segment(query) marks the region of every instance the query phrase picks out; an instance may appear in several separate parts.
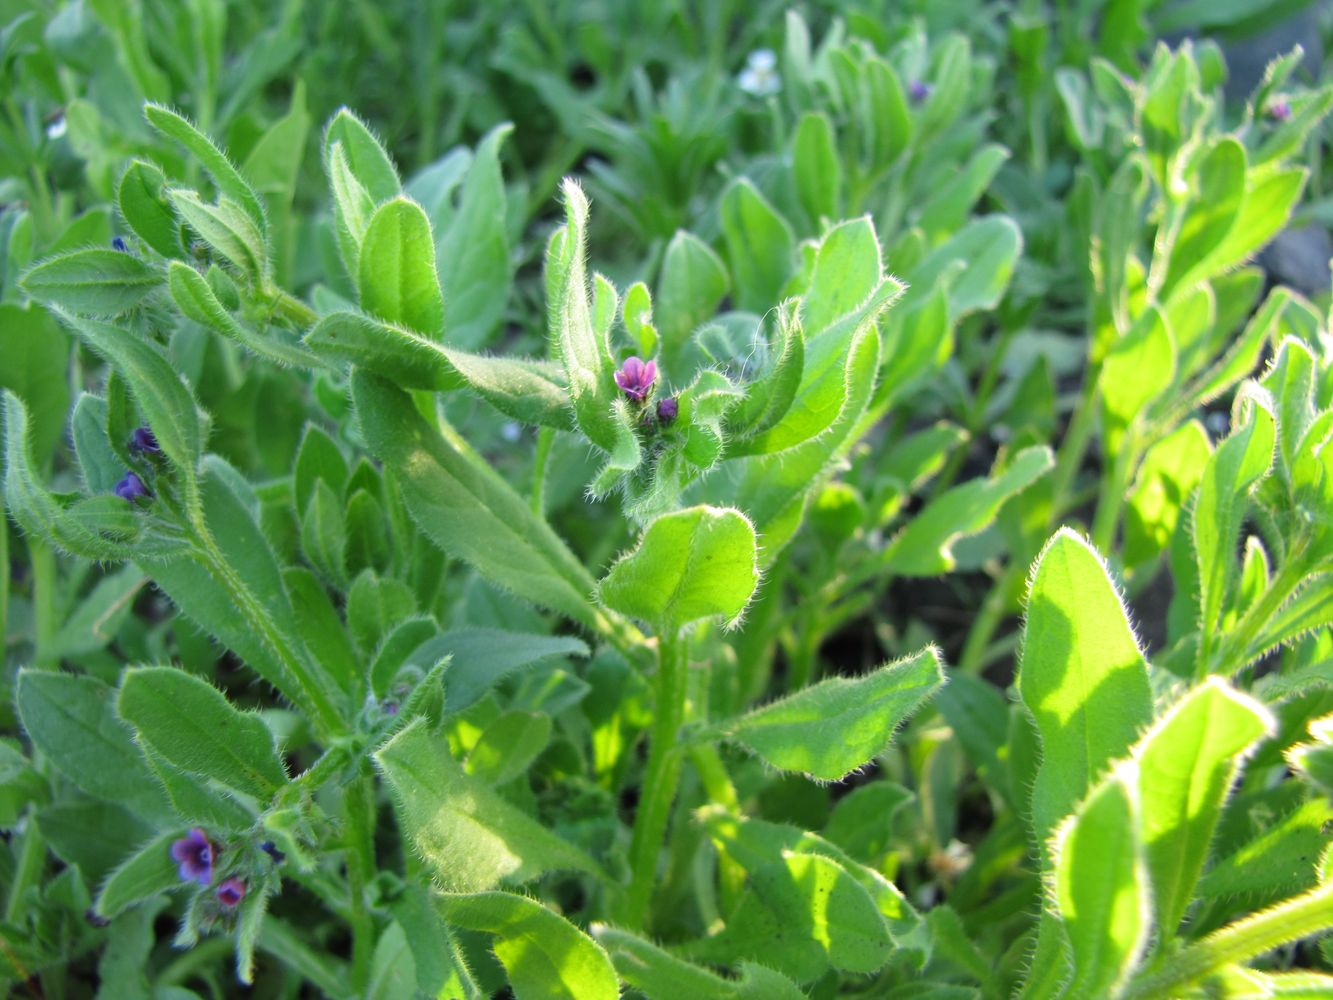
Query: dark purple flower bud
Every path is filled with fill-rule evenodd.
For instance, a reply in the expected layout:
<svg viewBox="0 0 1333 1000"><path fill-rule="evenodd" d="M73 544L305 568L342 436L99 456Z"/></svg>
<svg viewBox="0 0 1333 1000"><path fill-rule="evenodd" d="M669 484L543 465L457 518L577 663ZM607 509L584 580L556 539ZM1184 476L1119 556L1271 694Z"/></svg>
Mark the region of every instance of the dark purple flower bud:
<svg viewBox="0 0 1333 1000"><path fill-rule="evenodd" d="M95 908L90 907L86 909L84 916L87 923L94 928L105 928L110 924L110 920L97 912Z"/></svg>
<svg viewBox="0 0 1333 1000"><path fill-rule="evenodd" d="M217 898L224 908L231 909L237 906L246 895L246 884L243 879L236 877L231 877L221 882L216 891Z"/></svg>
<svg viewBox="0 0 1333 1000"><path fill-rule="evenodd" d="M203 829L193 828L186 837L174 841L171 847L171 856L178 864L179 877L183 881L193 881L205 886L211 882L213 861L215 851Z"/></svg>
<svg viewBox="0 0 1333 1000"><path fill-rule="evenodd" d="M933 91L932 85L920 80L913 80L909 85L909 96L913 103L919 104L923 102L930 96Z"/></svg>
<svg viewBox="0 0 1333 1000"><path fill-rule="evenodd" d="M133 503L136 499L152 496L140 477L133 472L127 472L125 476L114 487L114 494Z"/></svg>
<svg viewBox="0 0 1333 1000"><path fill-rule="evenodd" d="M384 714L391 716L396 716L400 710L400 706L398 702L393 700L387 700L382 703L381 708Z"/></svg>
<svg viewBox="0 0 1333 1000"><path fill-rule="evenodd" d="M270 840L264 842L260 845L260 849L270 856L275 864L282 864L285 860L285 854L277 848L274 842Z"/></svg>
<svg viewBox="0 0 1333 1000"><path fill-rule="evenodd" d="M112 241L112 248L118 252L129 253L129 249L124 239L119 236L115 236Z"/></svg>
<svg viewBox="0 0 1333 1000"><path fill-rule="evenodd" d="M1292 114L1292 110L1289 103L1284 100L1278 100L1269 104L1267 111L1269 116L1273 121L1281 123L1289 120Z"/></svg>
<svg viewBox="0 0 1333 1000"><path fill-rule="evenodd" d="M645 362L637 357L631 357L625 361L621 368L614 375L615 381L630 400L640 403L647 397L656 379L656 364L652 360Z"/></svg>
<svg viewBox="0 0 1333 1000"><path fill-rule="evenodd" d="M660 400L657 405L656 412L659 423L666 425L671 423L677 418L679 410L679 405L677 397L667 397Z"/></svg>
<svg viewBox="0 0 1333 1000"><path fill-rule="evenodd" d="M161 451L156 438L150 427L142 426L135 429L131 436L129 447L131 451L152 454L156 454Z"/></svg>

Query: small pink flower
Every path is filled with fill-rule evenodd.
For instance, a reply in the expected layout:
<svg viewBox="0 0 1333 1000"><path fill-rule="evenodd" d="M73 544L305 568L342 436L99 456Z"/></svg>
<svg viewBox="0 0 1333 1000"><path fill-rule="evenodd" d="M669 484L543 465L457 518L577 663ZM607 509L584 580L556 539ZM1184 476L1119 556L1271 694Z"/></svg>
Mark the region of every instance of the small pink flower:
<svg viewBox="0 0 1333 1000"><path fill-rule="evenodd" d="M621 368L614 375L615 382L631 401L642 403L648 395L656 379L656 363L651 360L645 362L637 357L631 357L625 361Z"/></svg>

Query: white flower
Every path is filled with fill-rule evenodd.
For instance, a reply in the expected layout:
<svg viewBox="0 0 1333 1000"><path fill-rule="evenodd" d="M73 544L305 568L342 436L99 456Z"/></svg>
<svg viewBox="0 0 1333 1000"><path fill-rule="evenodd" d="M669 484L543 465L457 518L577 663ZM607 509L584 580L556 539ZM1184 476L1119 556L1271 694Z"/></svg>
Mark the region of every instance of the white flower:
<svg viewBox="0 0 1333 1000"><path fill-rule="evenodd" d="M754 96L767 96L777 93L781 88L781 80L777 70L777 56L771 49L759 49L750 53L747 59L747 64L737 77L738 86L744 91Z"/></svg>
<svg viewBox="0 0 1333 1000"><path fill-rule="evenodd" d="M67 122L65 116L62 114L50 123L46 129L47 139L56 140L67 134Z"/></svg>

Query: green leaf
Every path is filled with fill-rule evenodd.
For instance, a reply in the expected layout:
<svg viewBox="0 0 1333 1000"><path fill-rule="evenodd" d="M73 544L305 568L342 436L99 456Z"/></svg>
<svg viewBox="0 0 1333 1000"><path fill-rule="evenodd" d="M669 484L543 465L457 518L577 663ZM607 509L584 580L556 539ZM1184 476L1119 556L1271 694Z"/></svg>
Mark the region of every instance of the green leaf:
<svg viewBox="0 0 1333 1000"><path fill-rule="evenodd" d="M275 747L273 734L258 716L235 710L223 695L206 682L174 667L131 667L124 673L117 704L119 715L136 728L138 738L180 769L209 778L265 802L288 779Z"/></svg>
<svg viewBox="0 0 1333 1000"><path fill-rule="evenodd" d="M839 781L887 750L896 729L922 705L945 682L937 650L932 647L857 678L831 678L759 708L724 725L724 736L745 746L775 768L802 773L816 780Z"/></svg>
<svg viewBox="0 0 1333 1000"><path fill-rule="evenodd" d="M396 169L383 147L371 132L350 109L342 106L329 123L324 138L326 156L336 143L341 146L353 176L369 195L374 206L400 195L401 186Z"/></svg>
<svg viewBox="0 0 1333 1000"><path fill-rule="evenodd" d="M516 1000L618 1000L619 984L607 952L574 925L533 899L504 892L482 892L469 895L444 894L438 901L447 921L458 926L495 935L494 952L504 966Z"/></svg>
<svg viewBox="0 0 1333 1000"><path fill-rule="evenodd" d="M1139 964L1150 933L1150 888L1137 829L1139 812L1133 768L1121 768L1100 784L1055 835L1051 848L1054 872L1054 898L1072 949L1075 972L1064 994L1071 997L1114 996Z"/></svg>
<svg viewBox="0 0 1333 1000"><path fill-rule="evenodd" d="M550 741L552 728L550 716L539 713L512 711L502 715L484 729L468 756L466 767L468 773L494 787L499 787L523 774ZM444 681L448 684L448 673Z"/></svg>
<svg viewBox="0 0 1333 1000"><path fill-rule="evenodd" d="M95 678L23 668L18 674L15 703L24 728L35 747L65 776L88 795L127 806L140 815L155 817L163 814L164 800L128 728L113 713L114 691Z"/></svg>
<svg viewBox="0 0 1333 1000"><path fill-rule="evenodd" d="M971 221L906 274L909 289L900 307L906 311L931 292L941 280L949 279L948 296L951 318L956 319L972 311L994 309L1007 287L1022 246L1021 230L1008 216L980 217Z"/></svg>
<svg viewBox="0 0 1333 1000"><path fill-rule="evenodd" d="M134 600L147 580L137 567L130 565L100 578L89 594L81 600L60 629L48 648L48 655L55 657L75 657L108 647L130 614Z"/></svg>
<svg viewBox="0 0 1333 1000"><path fill-rule="evenodd" d="M308 368L317 366L316 359L299 347L285 341L273 329L265 336L258 335L235 319L222 304L208 280L191 266L179 261L170 261L167 268L168 288L172 300L184 315L193 321L216 330L255 354L281 364Z"/></svg>
<svg viewBox="0 0 1333 1000"><path fill-rule="evenodd" d="M586 230L589 204L578 184L569 179L563 186L566 205L566 224L552 237L547 254L548 313L553 347L564 363L568 381L568 390L579 429L594 444L613 456L610 471L636 469L641 457L637 441L614 378L615 365L606 336L594 326L589 302L586 263Z"/></svg>
<svg viewBox="0 0 1333 1000"><path fill-rule="evenodd" d="M93 319L62 314L61 319L98 354L110 362L125 381L147 420L163 452L174 464L191 474L202 451L203 433L201 417L187 385L160 349L139 333Z"/></svg>
<svg viewBox="0 0 1333 1000"><path fill-rule="evenodd" d="M499 149L514 127L507 123L492 128L480 142L463 186L459 208L439 242L439 272L444 294L444 334L448 343L474 350L486 342L503 320L510 296L511 278L510 250L506 226L506 194L499 162Z"/></svg>
<svg viewBox="0 0 1333 1000"><path fill-rule="evenodd" d="M1197 168L1197 190L1191 194L1185 215L1170 250L1169 264L1157 294L1161 302L1169 300L1177 289L1188 289L1199 280L1209 277L1212 271L1209 258L1222 247L1243 209L1247 167L1244 147L1232 136L1223 136L1204 157Z"/></svg>
<svg viewBox="0 0 1333 1000"><path fill-rule="evenodd" d="M451 1000L481 1000L482 994L473 980L449 930L426 888L416 885L407 885L405 890L390 906L398 923L402 928L412 955L418 989L429 997L447 997Z"/></svg>
<svg viewBox="0 0 1333 1000"><path fill-rule="evenodd" d="M345 586L347 578L346 564L347 530L343 504L325 481L321 480L316 483L314 494L301 519L301 548L313 567L335 586Z"/></svg>
<svg viewBox="0 0 1333 1000"><path fill-rule="evenodd" d="M440 885L451 891L482 891L502 883L521 884L549 871L561 870L600 875L596 862L495 793L487 784L467 775L450 754L446 741L430 733L423 719L409 725L373 755L394 792L406 838Z"/></svg>
<svg viewBox="0 0 1333 1000"><path fill-rule="evenodd" d="M325 165L333 195L336 235L341 256L349 276L356 278L359 273L360 248L371 217L377 204L354 174L341 141L335 142L326 151Z"/></svg>
<svg viewBox="0 0 1333 1000"><path fill-rule="evenodd" d="M1274 171L1250 171L1247 176L1245 197L1240 211L1226 238L1207 260L1207 268L1212 273L1219 273L1244 262L1265 245L1285 226L1304 189L1308 173L1303 167Z"/></svg>
<svg viewBox="0 0 1333 1000"><path fill-rule="evenodd" d="M1247 510L1249 493L1256 483L1268 473L1273 459L1276 431L1274 416L1261 389L1238 395L1232 414L1246 414L1242 424L1233 417L1234 432L1219 444L1205 468L1194 507L1191 532L1199 574L1200 597L1199 610L1206 646L1214 624L1219 621L1238 571L1236 551L1241 523ZM1222 665L1230 671L1239 668L1242 664Z"/></svg>
<svg viewBox="0 0 1333 1000"><path fill-rule="evenodd" d="M1138 318L1130 329L1113 343L1106 355L1098 382L1103 412L1103 452L1109 463L1122 447L1126 434L1134 424L1146 422L1148 407L1172 386L1175 376L1175 345L1164 316L1156 306L1149 306Z"/></svg>
<svg viewBox="0 0 1333 1000"><path fill-rule="evenodd" d="M382 204L369 221L360 250L358 282L362 307L371 314L389 323L403 326L433 339L439 339L444 329L444 302L435 263L435 248L428 218L418 204L400 196Z"/></svg>
<svg viewBox="0 0 1333 1000"><path fill-rule="evenodd" d="M180 831L170 831L155 838L120 864L104 882L96 898L95 911L103 918L113 918L129 907L182 885L176 863L171 858L170 850L172 842L180 836Z"/></svg>
<svg viewBox="0 0 1333 1000"><path fill-rule="evenodd" d="M114 316L133 308L162 283L162 275L158 270L133 255L115 250L90 248L79 250L46 260L27 271L20 282L25 292L37 300L59 306L77 313L101 316Z"/></svg>
<svg viewBox="0 0 1333 1000"><path fill-rule="evenodd" d="M746 177L739 177L724 191L719 208L726 254L738 309L760 314L777 304L783 287L793 271L795 255L795 237L789 224Z"/></svg>
<svg viewBox="0 0 1333 1000"><path fill-rule="evenodd" d="M179 144L199 162L209 174L221 195L240 207L253 225L262 245L266 232L266 218L261 201L248 183L212 141L182 116L161 105L150 103L144 107L145 117L156 130Z"/></svg>
<svg viewBox="0 0 1333 1000"><path fill-rule="evenodd" d="M176 217L166 193L167 181L162 171L155 164L135 159L122 176L117 192L117 205L121 215L136 235L161 256L168 258L181 257L184 252Z"/></svg>
<svg viewBox="0 0 1333 1000"><path fill-rule="evenodd" d="M298 452L293 472L293 493L297 515L305 511L320 481L326 483L336 497L342 496L346 490L349 474L346 459L335 441L317 424L307 424Z"/></svg>
<svg viewBox="0 0 1333 1000"><path fill-rule="evenodd" d="M521 496L453 430L444 425L439 432L427 425L406 395L381 380L357 370L352 379L352 392L361 428L372 451L400 478L404 502L425 534L444 549L473 565L482 575L523 598L561 612L580 622L591 624L597 616L590 597L597 586L580 562Z"/></svg>
<svg viewBox="0 0 1333 1000"><path fill-rule="evenodd" d="M1166 936L1174 934L1193 896L1195 885L1208 857L1210 844L1225 800L1245 756L1275 727L1275 721L1266 708L1213 677L1181 699L1145 736L1136 755L1139 763L1138 790L1142 807L1141 826L1159 927Z"/></svg>
<svg viewBox="0 0 1333 1000"><path fill-rule="evenodd" d="M512 632L494 628L459 628L436 637L416 651L416 657L427 663L449 658L449 666L446 673L446 700L449 713L459 712L473 704L498 682L512 673L547 662L554 658L587 657L590 651L585 643L573 636L550 636Z"/></svg>
<svg viewBox="0 0 1333 1000"><path fill-rule="evenodd" d="M170 200L183 221L210 247L234 267L257 289L263 288L267 281L269 267L267 249L262 232L236 203L224 197L218 204L209 204L200 199L196 192L183 189L171 189L168 193Z"/></svg>
<svg viewBox="0 0 1333 1000"><path fill-rule="evenodd" d="M31 448L39 467L45 468L62 437L70 403L70 391L67 373L70 352L68 336L45 309L34 306L22 308L12 303L0 304L0 355L5 359L0 368L0 388L8 389L23 401L27 411Z"/></svg>
<svg viewBox="0 0 1333 1000"><path fill-rule="evenodd" d="M1041 735L1042 761L1032 793L1033 824L1039 841L1044 841L1062 818L1070 814L1111 762L1126 755L1139 733L1152 719L1152 699L1144 657L1131 630L1122 601L1098 553L1083 538L1067 528L1055 533L1036 560L1031 579L1018 680L1019 692Z"/></svg>
<svg viewBox="0 0 1333 1000"><path fill-rule="evenodd" d="M720 258L706 243L685 230L678 230L666 248L662 269L654 299L657 328L660 334L664 365L679 378L685 373L677 371L680 358L690 336L701 323L712 316L729 289L727 272Z"/></svg>
<svg viewBox="0 0 1333 1000"><path fill-rule="evenodd" d="M804 336L793 303L787 302L777 308L777 335L780 339L772 351L777 355L766 374L745 386L745 397L727 413L729 455L747 453L745 441L774 427L785 417L795 398L803 376L805 359Z"/></svg>
<svg viewBox="0 0 1333 1000"><path fill-rule="evenodd" d="M842 171L832 125L827 116L811 110L802 116L797 126L793 141L793 170L797 194L802 206L817 229L823 218L837 218L840 214Z"/></svg>
<svg viewBox="0 0 1333 1000"><path fill-rule="evenodd" d="M952 547L961 539L981 532L993 522L1005 502L1026 488L1054 467L1054 456L1047 446L1034 446L1016 454L1007 467L991 478L973 480L950 489L933 500L892 539L880 559L887 572L902 576L936 576L952 570L956 563Z"/></svg>
<svg viewBox="0 0 1333 1000"><path fill-rule="evenodd" d="M1189 421L1149 449L1141 462L1136 481L1129 495L1126 511L1123 556L1127 570L1131 571L1157 557L1165 550L1187 501L1202 476L1213 448L1204 427L1197 421Z"/></svg>
<svg viewBox="0 0 1333 1000"><path fill-rule="evenodd" d="M976 203L989 187L995 175L1011 154L1005 147L993 143L982 147L950 178L942 182L920 208L915 223L932 243L958 230L965 224Z"/></svg>
<svg viewBox="0 0 1333 1000"><path fill-rule="evenodd" d="M1226 856L1216 859L1198 883L1196 895L1206 900L1222 900L1242 895L1261 906L1313 887L1319 882L1320 859L1329 845L1328 824L1333 817L1333 810L1326 799L1309 800L1279 818L1270 819L1260 832Z"/></svg>
<svg viewBox="0 0 1333 1000"><path fill-rule="evenodd" d="M657 517L648 526L634 551L619 558L600 583L600 596L608 606L624 614L650 622L660 634L673 634L685 625L702 618L720 616L732 622L742 613L758 582L755 532L749 521L737 510L700 506Z"/></svg>
<svg viewBox="0 0 1333 1000"><path fill-rule="evenodd" d="M862 310L872 297L883 298L886 305L897 299L904 287L894 279L886 277L879 243L871 218L863 217L840 223L825 234L816 249L810 284L801 301L800 320L811 347L839 320ZM843 328L845 341L851 328ZM886 284L892 289L886 294L883 290Z"/></svg>
<svg viewBox="0 0 1333 1000"><path fill-rule="evenodd" d="M472 389L507 416L525 423L572 431L574 423L562 374L550 362L473 354L441 345L410 331L352 312L335 312L323 317L309 333L305 342L318 355L356 364L402 387L450 391L465 387Z"/></svg>
<svg viewBox="0 0 1333 1000"><path fill-rule="evenodd" d="M739 980L729 980L701 967L685 961L646 940L621 929L595 924L591 928L593 937L607 950L618 974L631 986L650 1000L680 1000L685 997L707 997L711 1000L802 1000L806 995L790 980L773 970L742 962L743 977Z"/></svg>

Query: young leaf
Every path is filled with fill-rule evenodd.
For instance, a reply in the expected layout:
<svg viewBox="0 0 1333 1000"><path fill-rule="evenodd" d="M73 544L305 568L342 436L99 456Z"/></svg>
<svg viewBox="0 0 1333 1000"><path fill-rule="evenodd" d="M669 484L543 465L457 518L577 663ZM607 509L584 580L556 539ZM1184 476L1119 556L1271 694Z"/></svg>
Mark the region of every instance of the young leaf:
<svg viewBox="0 0 1333 1000"><path fill-rule="evenodd" d="M839 781L886 750L896 729L945 682L937 650L931 647L903 660L882 667L859 678L831 678L762 707L724 725L724 736L743 745L776 768L802 773L817 780Z"/></svg>
<svg viewBox="0 0 1333 1000"><path fill-rule="evenodd" d="M383 147L366 126L348 108L342 107L335 115L327 127L324 138L326 157L335 144L340 145L353 176L368 194L376 206L399 195L401 186L396 169Z"/></svg>
<svg viewBox="0 0 1333 1000"><path fill-rule="evenodd" d="M444 325L444 302L435 263L435 248L429 221L420 206L405 198L395 198L381 205L370 219L360 248L358 282L362 308L390 324L397 324L433 339L440 339Z"/></svg>
<svg viewBox="0 0 1333 1000"><path fill-rule="evenodd" d="M276 751L273 734L257 716L235 710L221 693L204 681L174 667L139 667L126 670L116 706L121 717L134 726L140 739L174 765L265 801L287 781L285 769Z"/></svg>
<svg viewBox="0 0 1333 1000"><path fill-rule="evenodd" d="M1273 731L1276 722L1265 708L1216 679L1212 678L1189 693L1145 736L1137 751L1141 825L1159 926L1165 935L1172 935L1182 919L1208 855L1211 839L1225 800L1242 761L1258 740Z"/></svg>
<svg viewBox="0 0 1333 1000"><path fill-rule="evenodd" d="M738 309L761 314L778 303L782 289L793 270L795 254L795 237L789 224L745 177L739 177L723 193L719 209L726 252Z"/></svg>
<svg viewBox="0 0 1333 1000"><path fill-rule="evenodd" d="M115 316L132 308L163 283L160 271L131 254L111 249L90 248L79 250L46 260L26 272L21 280L22 288L34 299L62 307L76 313L98 316Z"/></svg>
<svg viewBox="0 0 1333 1000"><path fill-rule="evenodd" d="M1132 425L1145 419L1147 408L1173 384L1175 373L1175 346L1164 316L1156 306L1149 306L1136 320L1130 330L1115 341L1106 354L1098 384L1103 406L1103 452L1109 463L1123 446L1126 434Z"/></svg>
<svg viewBox="0 0 1333 1000"><path fill-rule="evenodd" d="M555 658L587 657L590 651L587 645L576 637L527 634L492 628L459 628L437 636L415 651L414 656L422 662L433 662L449 658L446 686L447 709L451 713L460 712L476 702L493 686L512 673L546 663Z"/></svg>
<svg viewBox="0 0 1333 1000"><path fill-rule="evenodd" d="M179 226L170 202L166 195L167 182L164 174L155 164L135 159L122 176L117 192L117 205L123 218L138 237L160 255L168 259L183 256Z"/></svg>
<svg viewBox="0 0 1333 1000"><path fill-rule="evenodd" d="M27 410L32 450L40 468L44 468L62 437L70 403L70 388L67 373L69 362L69 337L47 310L35 305L22 308L12 303L2 303L0 307L0 355L6 360L0 367L0 388L9 390L22 400Z"/></svg>
<svg viewBox="0 0 1333 1000"><path fill-rule="evenodd" d="M1032 793L1033 826L1042 842L1086 794L1112 760L1124 757L1152 716L1152 700L1145 661L1130 627L1122 601L1098 553L1083 538L1066 528L1055 533L1035 562L1029 588L1027 614L1017 688L1041 735L1042 761Z"/></svg>
<svg viewBox="0 0 1333 1000"><path fill-rule="evenodd" d="M322 428L313 423L307 425L299 447L293 473L293 491L297 515L304 513L320 482L326 483L335 497L341 497L346 490L349 474L346 460L337 444Z"/></svg>
<svg viewBox="0 0 1333 1000"><path fill-rule="evenodd" d="M185 223L213 250L224 258L257 289L262 289L267 281L269 264L266 246L262 232L236 203L226 198L215 204L204 202L194 190L172 189L168 194L175 209Z"/></svg>
<svg viewBox="0 0 1333 1000"><path fill-rule="evenodd" d="M1072 951L1075 972L1065 994L1071 997L1113 997L1137 967L1150 933L1150 888L1137 829L1139 813L1133 767L1123 767L1098 786L1056 833L1051 848L1054 871L1054 896Z"/></svg>
<svg viewBox="0 0 1333 1000"><path fill-rule="evenodd" d="M422 719L406 727L373 755L395 793L407 841L432 871L438 883L451 891L484 891L501 883L522 884L548 871L561 870L600 874L596 862L492 791L488 785L467 775L452 757L444 740L432 734Z"/></svg>
<svg viewBox="0 0 1333 1000"><path fill-rule="evenodd" d="M711 248L696 236L684 230L678 230L667 247L654 300L657 328L660 334L664 365L679 377L678 363L689 337L702 322L712 316L729 288L728 276L721 260Z"/></svg>
<svg viewBox="0 0 1333 1000"><path fill-rule="evenodd" d="M494 787L501 786L523 774L536 758L546 747L551 737L551 716L538 713L513 711L505 713L485 728L470 752L466 764L468 773Z"/></svg>
<svg viewBox="0 0 1333 1000"><path fill-rule="evenodd" d="M174 260L167 265L168 287L172 300L187 318L216 330L255 354L281 364L309 368L319 364L316 359L296 345L286 342L275 335L260 336L234 318L222 304L209 281L190 265Z"/></svg>
<svg viewBox="0 0 1333 1000"><path fill-rule="evenodd" d="M683 626L701 618L721 616L732 622L740 615L757 585L756 542L753 525L737 510L700 506L657 517L645 531L636 549L615 562L600 584L601 598L613 610L650 622L660 634L673 634Z"/></svg>
<svg viewBox="0 0 1333 1000"><path fill-rule="evenodd" d="M842 170L832 126L826 115L812 111L804 114L797 126L793 142L793 170L798 197L806 213L817 229L823 218L837 218L840 214Z"/></svg>
<svg viewBox="0 0 1333 1000"><path fill-rule="evenodd" d="M535 900L505 892L482 892L469 895L444 894L438 902L448 922L472 930L495 934L494 951L507 971L515 1000L617 1000L620 992L617 977L607 954L595 941L562 917Z"/></svg>
<svg viewBox="0 0 1333 1000"><path fill-rule="evenodd" d="M954 320L970 312L994 308L1007 287L1022 246L1021 230L1009 217L996 215L973 219L906 274L909 289L901 305L904 311L915 306L934 290L943 277L953 275L948 287L949 313Z"/></svg>
<svg viewBox="0 0 1333 1000"><path fill-rule="evenodd" d="M352 378L352 393L362 430L372 451L400 477L404 500L425 534L446 550L475 566L481 574L526 599L561 612L578 621L591 624L596 614L590 598L597 586L582 565L546 523L534 515L529 504L458 435L447 427L440 433L427 426L406 395L376 377L357 371Z"/></svg>
<svg viewBox="0 0 1333 1000"><path fill-rule="evenodd" d="M1169 301L1177 289L1189 289L1197 280L1210 276L1209 258L1223 243L1242 211L1245 194L1247 164L1244 147L1232 136L1223 136L1203 158L1197 169L1198 188L1191 198L1170 252L1169 267L1158 291L1159 301Z"/></svg>
<svg viewBox="0 0 1333 1000"><path fill-rule="evenodd" d="M248 183L212 141L182 116L161 105L149 103L144 108L145 117L156 130L179 144L201 164L213 180L220 194L240 206L259 235L261 245L266 233L266 218L261 201Z"/></svg>
<svg viewBox="0 0 1333 1000"><path fill-rule="evenodd" d="M1214 623L1218 622L1237 573L1236 545L1250 490L1256 482L1267 474L1272 463L1276 436L1275 421L1266 392L1256 389L1238 396L1233 412L1246 415L1244 421L1219 445L1207 464L1201 481L1192 519L1192 536L1199 574L1200 598L1200 621L1204 628L1204 645L1208 643ZM1223 664L1224 669L1235 670L1244 664Z"/></svg>

